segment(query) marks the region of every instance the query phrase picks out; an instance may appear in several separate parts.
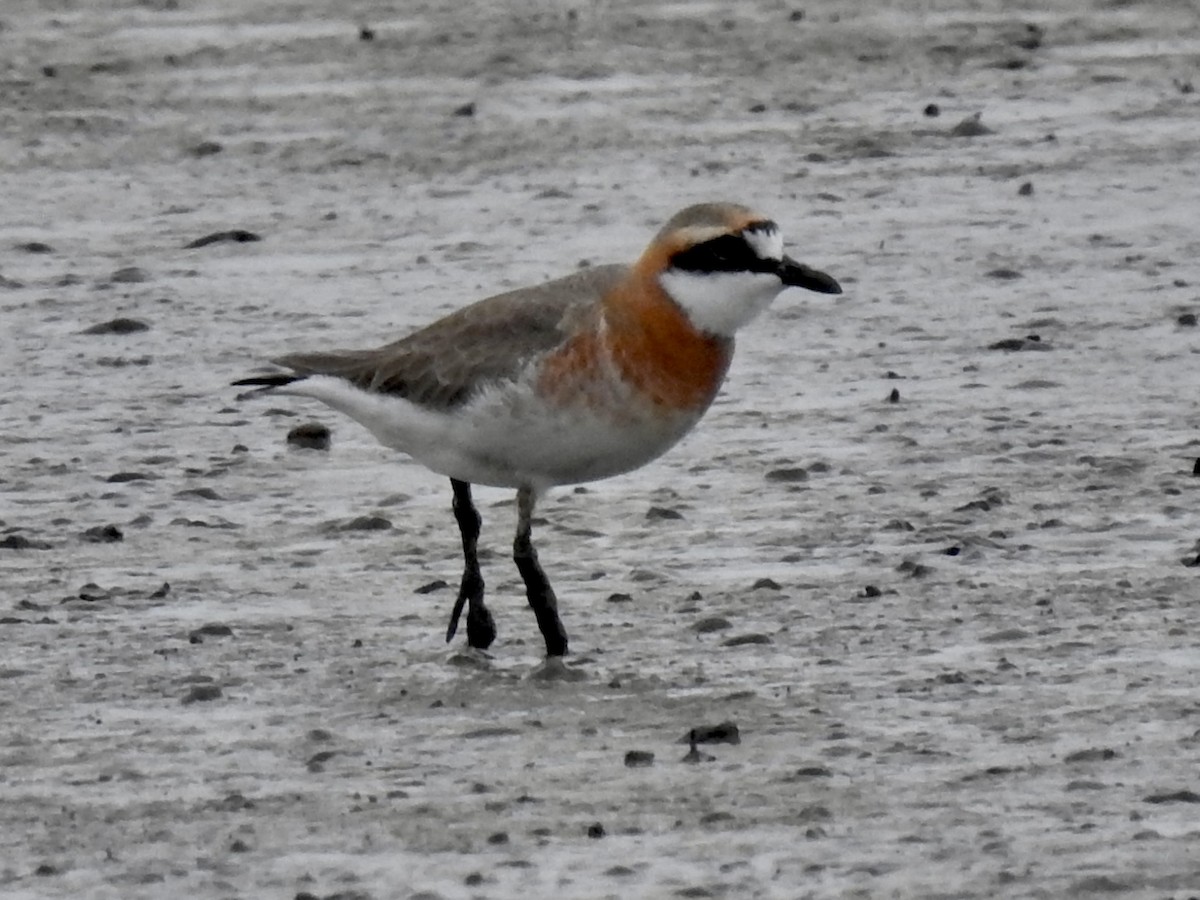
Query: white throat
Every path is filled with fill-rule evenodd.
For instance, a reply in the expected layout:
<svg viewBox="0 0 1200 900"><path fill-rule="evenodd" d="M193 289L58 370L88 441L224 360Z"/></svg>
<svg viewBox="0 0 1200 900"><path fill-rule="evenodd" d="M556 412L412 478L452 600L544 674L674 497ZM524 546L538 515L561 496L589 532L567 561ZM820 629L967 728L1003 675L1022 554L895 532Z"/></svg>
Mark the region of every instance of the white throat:
<svg viewBox="0 0 1200 900"><path fill-rule="evenodd" d="M724 337L732 337L736 331L761 314L784 288L780 279L775 273L731 272L693 272L676 269L670 269L662 274L660 281L664 289L686 314L694 327L701 331Z"/></svg>

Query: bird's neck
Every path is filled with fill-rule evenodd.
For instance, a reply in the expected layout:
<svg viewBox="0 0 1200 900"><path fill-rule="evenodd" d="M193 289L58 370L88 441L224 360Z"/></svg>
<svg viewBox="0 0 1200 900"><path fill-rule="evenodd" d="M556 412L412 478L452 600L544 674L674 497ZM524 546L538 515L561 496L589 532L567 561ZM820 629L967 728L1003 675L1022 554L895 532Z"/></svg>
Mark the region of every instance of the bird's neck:
<svg viewBox="0 0 1200 900"><path fill-rule="evenodd" d="M604 299L607 348L611 358L624 378L655 404L676 409L702 412L713 401L728 371L734 347L733 338L704 333L696 328L685 313L663 288L658 279L656 261L643 259L631 269L625 279Z"/></svg>

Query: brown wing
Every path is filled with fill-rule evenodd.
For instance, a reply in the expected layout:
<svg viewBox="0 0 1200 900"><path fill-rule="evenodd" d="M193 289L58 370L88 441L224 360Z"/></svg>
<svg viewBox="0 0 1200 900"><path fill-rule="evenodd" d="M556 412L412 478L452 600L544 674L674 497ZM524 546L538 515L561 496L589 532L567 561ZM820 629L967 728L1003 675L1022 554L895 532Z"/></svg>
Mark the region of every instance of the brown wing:
<svg viewBox="0 0 1200 900"><path fill-rule="evenodd" d="M487 298L453 313L393 343L372 350L295 353L273 360L301 375L324 374L343 378L364 390L397 395L430 409L447 410L463 404L484 385L514 377L529 359L559 344L572 328L590 314L595 314L598 301L619 282L626 272L626 266L610 265L591 268L532 288L525 288Z"/></svg>

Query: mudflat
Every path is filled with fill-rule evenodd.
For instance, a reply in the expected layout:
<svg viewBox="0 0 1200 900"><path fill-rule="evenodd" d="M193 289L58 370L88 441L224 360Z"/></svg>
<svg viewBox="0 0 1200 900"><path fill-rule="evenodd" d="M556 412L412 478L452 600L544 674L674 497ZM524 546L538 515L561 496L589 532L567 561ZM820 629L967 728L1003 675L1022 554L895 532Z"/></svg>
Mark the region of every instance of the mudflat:
<svg viewBox="0 0 1200 900"><path fill-rule="evenodd" d="M5 898L820 898L1186 898L1200 893L1200 564L1198 404L1200 25L1189 2L669 3L381 3L5 0L0 18L0 889ZM631 475L549 494L538 510L537 545L559 596L581 682L531 679L543 646L508 554L516 515L510 492L481 490L484 574L500 637L486 657L442 642L461 562L447 484L317 404L289 397L240 402L229 382L288 350L378 345L485 295L632 256L678 207L713 198L749 204L780 222L791 254L840 280L840 299L791 290L743 334L724 394L695 433L663 459ZM287 431L313 420L333 429L328 451L289 447Z"/></svg>

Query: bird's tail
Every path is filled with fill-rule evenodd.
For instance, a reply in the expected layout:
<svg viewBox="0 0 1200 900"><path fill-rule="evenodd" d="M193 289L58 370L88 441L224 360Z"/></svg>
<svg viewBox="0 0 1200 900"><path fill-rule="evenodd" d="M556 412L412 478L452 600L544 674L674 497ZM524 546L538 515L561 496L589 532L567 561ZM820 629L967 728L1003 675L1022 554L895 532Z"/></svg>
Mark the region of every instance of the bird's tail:
<svg viewBox="0 0 1200 900"><path fill-rule="evenodd" d="M277 373L268 375L254 376L232 382L232 386L251 387L255 390L246 391L238 395L239 399L252 397L261 394L266 393L304 379L307 376L291 373Z"/></svg>

